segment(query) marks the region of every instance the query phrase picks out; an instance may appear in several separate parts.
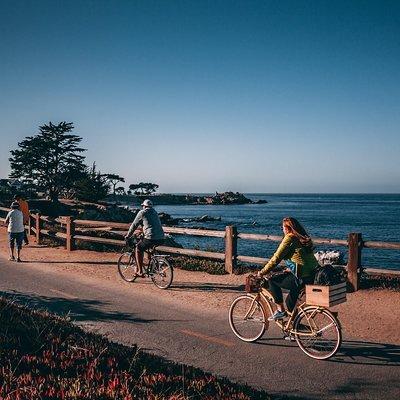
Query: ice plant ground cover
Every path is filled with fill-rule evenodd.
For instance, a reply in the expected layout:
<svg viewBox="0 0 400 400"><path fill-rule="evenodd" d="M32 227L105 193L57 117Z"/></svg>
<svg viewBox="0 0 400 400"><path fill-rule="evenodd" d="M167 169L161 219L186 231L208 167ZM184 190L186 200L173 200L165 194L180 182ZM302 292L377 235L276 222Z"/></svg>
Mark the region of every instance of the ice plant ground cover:
<svg viewBox="0 0 400 400"><path fill-rule="evenodd" d="M170 362L162 358L142 352L136 348L113 343L97 334L87 333L67 320L43 311L35 311L0 296L0 399L8 400L57 399L152 399L156 400L167 399L183 400L190 399L269 399L266 393L233 383L223 378L219 378L192 367Z"/></svg>

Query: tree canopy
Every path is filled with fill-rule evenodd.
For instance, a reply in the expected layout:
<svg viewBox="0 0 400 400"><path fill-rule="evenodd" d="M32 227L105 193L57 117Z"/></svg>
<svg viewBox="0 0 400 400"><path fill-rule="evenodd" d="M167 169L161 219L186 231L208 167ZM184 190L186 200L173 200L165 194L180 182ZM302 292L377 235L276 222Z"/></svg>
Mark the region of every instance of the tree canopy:
<svg viewBox="0 0 400 400"><path fill-rule="evenodd" d="M92 167L87 167L83 176L75 184L75 197L80 200L83 200L95 202L105 198L109 192L110 188L109 182L107 180L101 172L96 170L96 165L97 164L93 163Z"/></svg>
<svg viewBox="0 0 400 400"><path fill-rule="evenodd" d="M125 179L119 175L117 174L112 174L108 173L110 174L103 174L103 175L108 181L112 186L113 190L113 194L115 198L116 190L116 185L120 182L125 182Z"/></svg>
<svg viewBox="0 0 400 400"><path fill-rule="evenodd" d="M129 185L129 188L134 194L139 195L149 195L157 191L159 185L152 183L141 182L137 184L133 184Z"/></svg>
<svg viewBox="0 0 400 400"><path fill-rule="evenodd" d="M38 186L42 187L53 201L57 201L60 193L64 190L69 190L74 184L85 172L86 167L84 163L85 157L81 154L86 150L78 146L83 138L70 133L74 128L73 123L64 121L57 124L49 123L39 127L39 134L27 137L22 141L18 143L18 149L11 151L11 158L9 159L11 166L11 172L10 176L13 178L32 179Z"/></svg>

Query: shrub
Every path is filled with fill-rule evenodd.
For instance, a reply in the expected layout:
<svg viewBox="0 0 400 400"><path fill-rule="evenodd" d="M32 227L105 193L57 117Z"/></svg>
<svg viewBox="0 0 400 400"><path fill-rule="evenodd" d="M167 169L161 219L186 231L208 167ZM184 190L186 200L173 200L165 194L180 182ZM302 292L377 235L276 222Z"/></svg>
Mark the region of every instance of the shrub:
<svg viewBox="0 0 400 400"><path fill-rule="evenodd" d="M45 312L32 311L26 307L19 306L8 300L0 297L0 399L10 400L53 399L119 399L123 400L140 399L173 399L177 400L200 399L268 399L267 393L254 390L246 386L234 384L223 378L219 378L195 368L170 362L162 358L139 351L136 347L129 347L113 343L98 335L85 332L64 319Z"/></svg>

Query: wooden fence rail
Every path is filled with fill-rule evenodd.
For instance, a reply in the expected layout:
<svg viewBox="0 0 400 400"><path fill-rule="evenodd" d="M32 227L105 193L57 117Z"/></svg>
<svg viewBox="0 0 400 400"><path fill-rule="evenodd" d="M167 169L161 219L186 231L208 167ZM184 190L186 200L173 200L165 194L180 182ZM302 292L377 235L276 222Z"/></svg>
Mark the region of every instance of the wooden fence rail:
<svg viewBox="0 0 400 400"><path fill-rule="evenodd" d="M76 240L113 245L124 245L124 240L102 238L81 234L91 229L96 230L107 230L121 236L129 229L130 224L105 221L81 220L74 219L70 216L66 217L52 218L38 214L31 214L29 229L30 235L35 235L38 244L41 240L43 235L65 240L66 247L70 252L76 248ZM271 241L280 242L282 237L273 235L246 233L238 233L236 226L226 226L225 231L196 229L176 227L164 227L165 233L203 237L222 238L225 242L225 252L215 252L165 246L159 246L159 250L172 254L185 255L225 261L225 268L228 273L234 273L238 261L248 263L262 265L266 263L268 259L237 254L238 240ZM344 240L327 238L313 238L314 244L341 246L347 247L348 251L347 271L349 283L354 291L358 290L361 265L362 248L400 250L400 243L396 242L363 241L361 233L349 233L348 238ZM44 223L51 224L59 224L65 228L65 233L42 228ZM0 207L0 211L9 212L8 208ZM0 217L0 221L4 222L5 218ZM380 271L375 268L370 271Z"/></svg>

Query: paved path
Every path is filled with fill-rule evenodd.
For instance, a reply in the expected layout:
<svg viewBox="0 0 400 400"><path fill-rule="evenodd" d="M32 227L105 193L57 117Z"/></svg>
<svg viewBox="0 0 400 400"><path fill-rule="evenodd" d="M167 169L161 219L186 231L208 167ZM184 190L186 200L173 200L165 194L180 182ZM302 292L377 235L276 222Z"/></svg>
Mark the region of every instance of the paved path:
<svg viewBox="0 0 400 400"><path fill-rule="evenodd" d="M12 296L20 301L63 314L70 313L73 320L87 329L103 334L114 340L128 345L135 343L144 349L175 361L193 365L216 374L257 387L262 387L271 394L284 395L301 399L400 399L400 346L345 340L340 354L331 361L315 361L304 355L296 344L283 341L275 327L264 340L253 344L243 343L235 338L229 328L226 309L217 314L209 310L199 310L181 302L166 300L162 292L144 279L139 285L147 285L148 290L139 296L135 291L135 284L97 279L88 279L52 270L51 266L28 263L16 264L0 258L0 294Z"/></svg>

